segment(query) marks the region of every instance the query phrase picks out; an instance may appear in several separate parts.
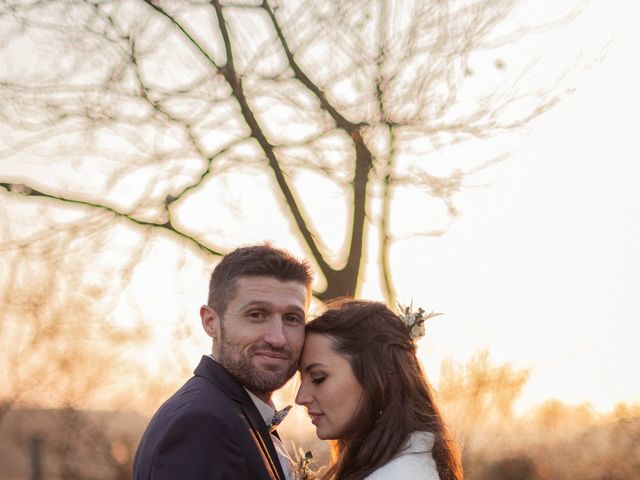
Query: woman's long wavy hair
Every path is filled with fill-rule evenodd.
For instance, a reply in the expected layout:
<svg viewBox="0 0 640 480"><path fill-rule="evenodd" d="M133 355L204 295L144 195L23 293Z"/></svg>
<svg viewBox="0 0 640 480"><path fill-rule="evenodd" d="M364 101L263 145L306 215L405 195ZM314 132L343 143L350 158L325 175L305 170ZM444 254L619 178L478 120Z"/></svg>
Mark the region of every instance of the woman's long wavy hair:
<svg viewBox="0 0 640 480"><path fill-rule="evenodd" d="M431 432L435 439L432 453L441 480L459 480L463 479L462 468L456 443L446 428L425 375L416 355L416 347L404 323L383 303L351 299L341 299L330 303L324 313L307 324L306 332L327 335L331 340L331 345L335 352L345 356L348 360L357 379L363 387L363 393L357 413L345 430L342 438L333 442L332 448L335 461L324 473L323 480L360 480L389 461L399 452L411 433L415 431Z"/></svg>

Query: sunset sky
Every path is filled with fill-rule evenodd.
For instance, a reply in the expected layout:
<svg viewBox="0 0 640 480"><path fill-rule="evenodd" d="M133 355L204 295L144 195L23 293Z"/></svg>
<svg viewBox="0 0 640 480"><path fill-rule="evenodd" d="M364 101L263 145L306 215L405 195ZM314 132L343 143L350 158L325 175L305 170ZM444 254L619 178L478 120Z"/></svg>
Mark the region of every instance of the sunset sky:
<svg viewBox="0 0 640 480"><path fill-rule="evenodd" d="M469 188L454 199L461 215L441 224L448 229L443 236L400 240L391 251L399 299L446 314L431 321L426 338L420 344L422 357L433 383L437 384L441 361L449 357L462 364L483 349L488 349L494 364L510 363L516 368L533 370L517 408L521 412L545 399L556 398L571 404L590 402L597 411L607 411L620 401L640 401L640 357L637 346L640 339L640 200L637 181L640 175L640 93L640 68L636 60L636 28L631 10L640 15L640 5L629 3L627 9L610 9L602 2L592 2L572 23L533 37L532 41L544 55L589 67L575 70L574 92L529 127L509 137L489 141L476 146L486 158L510 151L510 158L474 176L469 183L479 188ZM273 224L267 207L256 203L238 208L249 213L245 230L225 233L229 245L269 239L302 255L296 240L282 235L283 225ZM366 268L362 297L380 299L374 251ZM325 203L326 218L318 219L326 238L331 238L333 206L326 206L327 199L319 195L317 201ZM398 196L399 211L411 220L415 213L411 200ZM204 286L194 283L189 291L204 295ZM238 190L260 188L249 182ZM342 238L339 227L334 238ZM200 352L192 352L194 362Z"/></svg>
<svg viewBox="0 0 640 480"><path fill-rule="evenodd" d="M477 147L486 159L510 151L510 158L475 175L469 183L479 188L469 188L454 199L461 215L440 225L448 229L443 236L414 238L398 242L391 252L399 299L446 314L432 321L426 338L421 341L421 354L431 378L437 385L440 363L447 357L463 363L483 349L489 350L493 363L511 363L514 367L533 369L518 406L520 412L547 398L558 398L568 403L591 402L596 410L607 411L620 401L640 401L640 357L637 346L640 339L640 199L637 180L640 176L640 67L637 61L637 24L640 5L629 1L626 8L612 8L603 2L590 2L573 22L532 36L531 44L550 65L570 70L575 91L529 127L509 137L479 143L457 154L472 154ZM248 231L229 236L229 243L261 240L263 235L295 251L299 247L293 239L287 241L270 222L266 209L259 225L247 224ZM379 300L376 256L371 255L361 296ZM411 219L416 215L411 199L398 196L399 212ZM333 206L328 207L321 231L330 230ZM530 58L531 52L516 52L505 60L507 67L520 56Z"/></svg>
<svg viewBox="0 0 640 480"><path fill-rule="evenodd" d="M628 1L612 5L595 1L585 2L583 12L571 22L535 33L517 50L506 50L503 69L517 69L532 56L532 48L542 64L555 71L568 73L562 85L576 90L525 129L500 137L441 152L442 158L467 156L488 159L508 153L510 157L468 178L469 187L453 199L460 215L453 217L416 218L415 201L409 194L396 196L396 219L428 223L445 234L400 239L391 250L391 258L399 300L445 314L429 322L426 338L420 341L420 353L433 383L437 384L440 363L447 358L463 364L483 349L489 350L493 364L511 363L515 368L533 370L518 407L520 412L550 397L569 403L590 402L598 411L609 411L617 402L640 402L640 226L640 108L637 21L640 16L640 3ZM177 245L167 242L156 249L158 255L141 268L112 317L121 319L130 316L128 297L148 298L151 284L154 301L142 314L152 319L160 353L180 318L187 318L194 330L187 355L193 365L209 345L199 326L198 307L204 302L211 265L204 265L194 257L185 260L179 269L165 258ZM288 225L277 219L258 194L266 189L258 178L227 176L219 182L236 181L229 190L210 189L211 200L202 204L215 212L215 202L228 202L235 206L215 217L217 244L230 249L237 245L269 240L300 255L306 255ZM340 208L339 200L319 195L307 207L325 212L316 216L316 226L328 243L344 238L343 225L335 225L334 208ZM363 274L362 298L379 299L376 251L372 251ZM532 1L519 13L524 24L532 17L553 18L576 2L557 2L546 17L538 12L540 3ZM12 175L27 175L30 167L15 160L4 165ZM311 179L298 188L317 188ZM187 212L180 220L189 221Z"/></svg>
<svg viewBox="0 0 640 480"><path fill-rule="evenodd" d="M504 143L513 156L477 177L482 189L469 191L458 197L457 205L462 213L441 238L407 240L394 249L393 261L409 268L397 283L400 294L447 314L432 321L430 332L422 344L422 355L432 376L436 376L440 359L449 356L464 362L480 349L487 348L495 362L511 362L515 367L534 368L519 408L553 396L570 403L590 401L597 410L608 410L618 401L640 401L640 355L637 350L640 339L640 113L640 67L637 61L637 27L631 19L640 14L640 5L631 1L613 8L604 2L589 2L581 16L570 25L535 39L542 42L542 55L567 54L578 37L582 58L598 57L598 45L604 48L604 58L576 81L577 90L529 128Z"/></svg>
<svg viewBox="0 0 640 480"><path fill-rule="evenodd" d="M631 19L640 14L640 5L629 1L626 8L610 8L603 2L590 2L576 21L533 38L542 55L592 64L576 76L575 91L528 128L508 138L487 142L483 154L511 152L511 157L473 177L471 184L477 185L456 197L455 203L462 214L452 220L444 236L408 239L397 243L392 252L392 264L396 267L398 298L446 314L431 321L426 339L421 341L421 354L431 379L437 384L440 362L447 357L463 363L483 349L489 350L493 363L511 363L514 367L533 369L518 406L520 412L550 397L574 404L589 401L597 411L609 411L618 401L640 402L640 355L637 350L640 339L640 122L640 67L637 61L637 27ZM371 257L367 271L373 281L364 283L362 297L382 298L377 288L376 257ZM409 217L416 214L409 201L400 210Z"/></svg>

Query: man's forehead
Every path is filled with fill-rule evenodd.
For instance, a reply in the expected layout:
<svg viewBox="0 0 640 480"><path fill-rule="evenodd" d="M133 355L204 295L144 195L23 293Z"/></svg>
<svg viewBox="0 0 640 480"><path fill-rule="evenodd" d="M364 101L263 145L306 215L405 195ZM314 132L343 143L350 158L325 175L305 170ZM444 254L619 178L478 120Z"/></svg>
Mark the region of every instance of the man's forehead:
<svg viewBox="0 0 640 480"><path fill-rule="evenodd" d="M274 277L249 276L237 277L234 287L234 297L243 297L244 302L257 301L271 302L274 300L294 300L297 296L307 307L310 297L310 290L304 283L293 280L280 280Z"/></svg>

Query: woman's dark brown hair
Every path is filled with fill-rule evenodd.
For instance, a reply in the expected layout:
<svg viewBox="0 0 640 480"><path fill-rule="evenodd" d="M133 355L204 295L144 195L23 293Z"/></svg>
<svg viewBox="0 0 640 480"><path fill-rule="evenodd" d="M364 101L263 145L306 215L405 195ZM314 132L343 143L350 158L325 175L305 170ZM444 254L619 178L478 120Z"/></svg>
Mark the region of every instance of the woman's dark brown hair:
<svg viewBox="0 0 640 480"><path fill-rule="evenodd" d="M432 432L435 440L432 453L441 480L459 480L463 478L462 469L456 444L446 429L432 392L416 355L416 347L404 323L383 303L349 299L340 299L327 305L328 309L321 315L307 324L306 334L316 333L329 336L333 350L347 358L357 379L363 387L363 394L358 411L346 429L343 438L334 442L333 447L336 461L326 472L323 478L341 480L360 480L392 459L401 449L412 432L419 431Z"/></svg>

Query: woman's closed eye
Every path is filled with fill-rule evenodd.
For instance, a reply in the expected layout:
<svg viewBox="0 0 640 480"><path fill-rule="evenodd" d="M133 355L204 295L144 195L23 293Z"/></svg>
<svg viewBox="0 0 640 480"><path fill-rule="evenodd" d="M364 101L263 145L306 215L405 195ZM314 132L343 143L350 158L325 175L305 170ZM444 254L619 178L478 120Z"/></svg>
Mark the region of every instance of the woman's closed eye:
<svg viewBox="0 0 640 480"><path fill-rule="evenodd" d="M312 383L317 385L322 383L326 378L326 376L320 376L316 377L313 377L311 380Z"/></svg>

